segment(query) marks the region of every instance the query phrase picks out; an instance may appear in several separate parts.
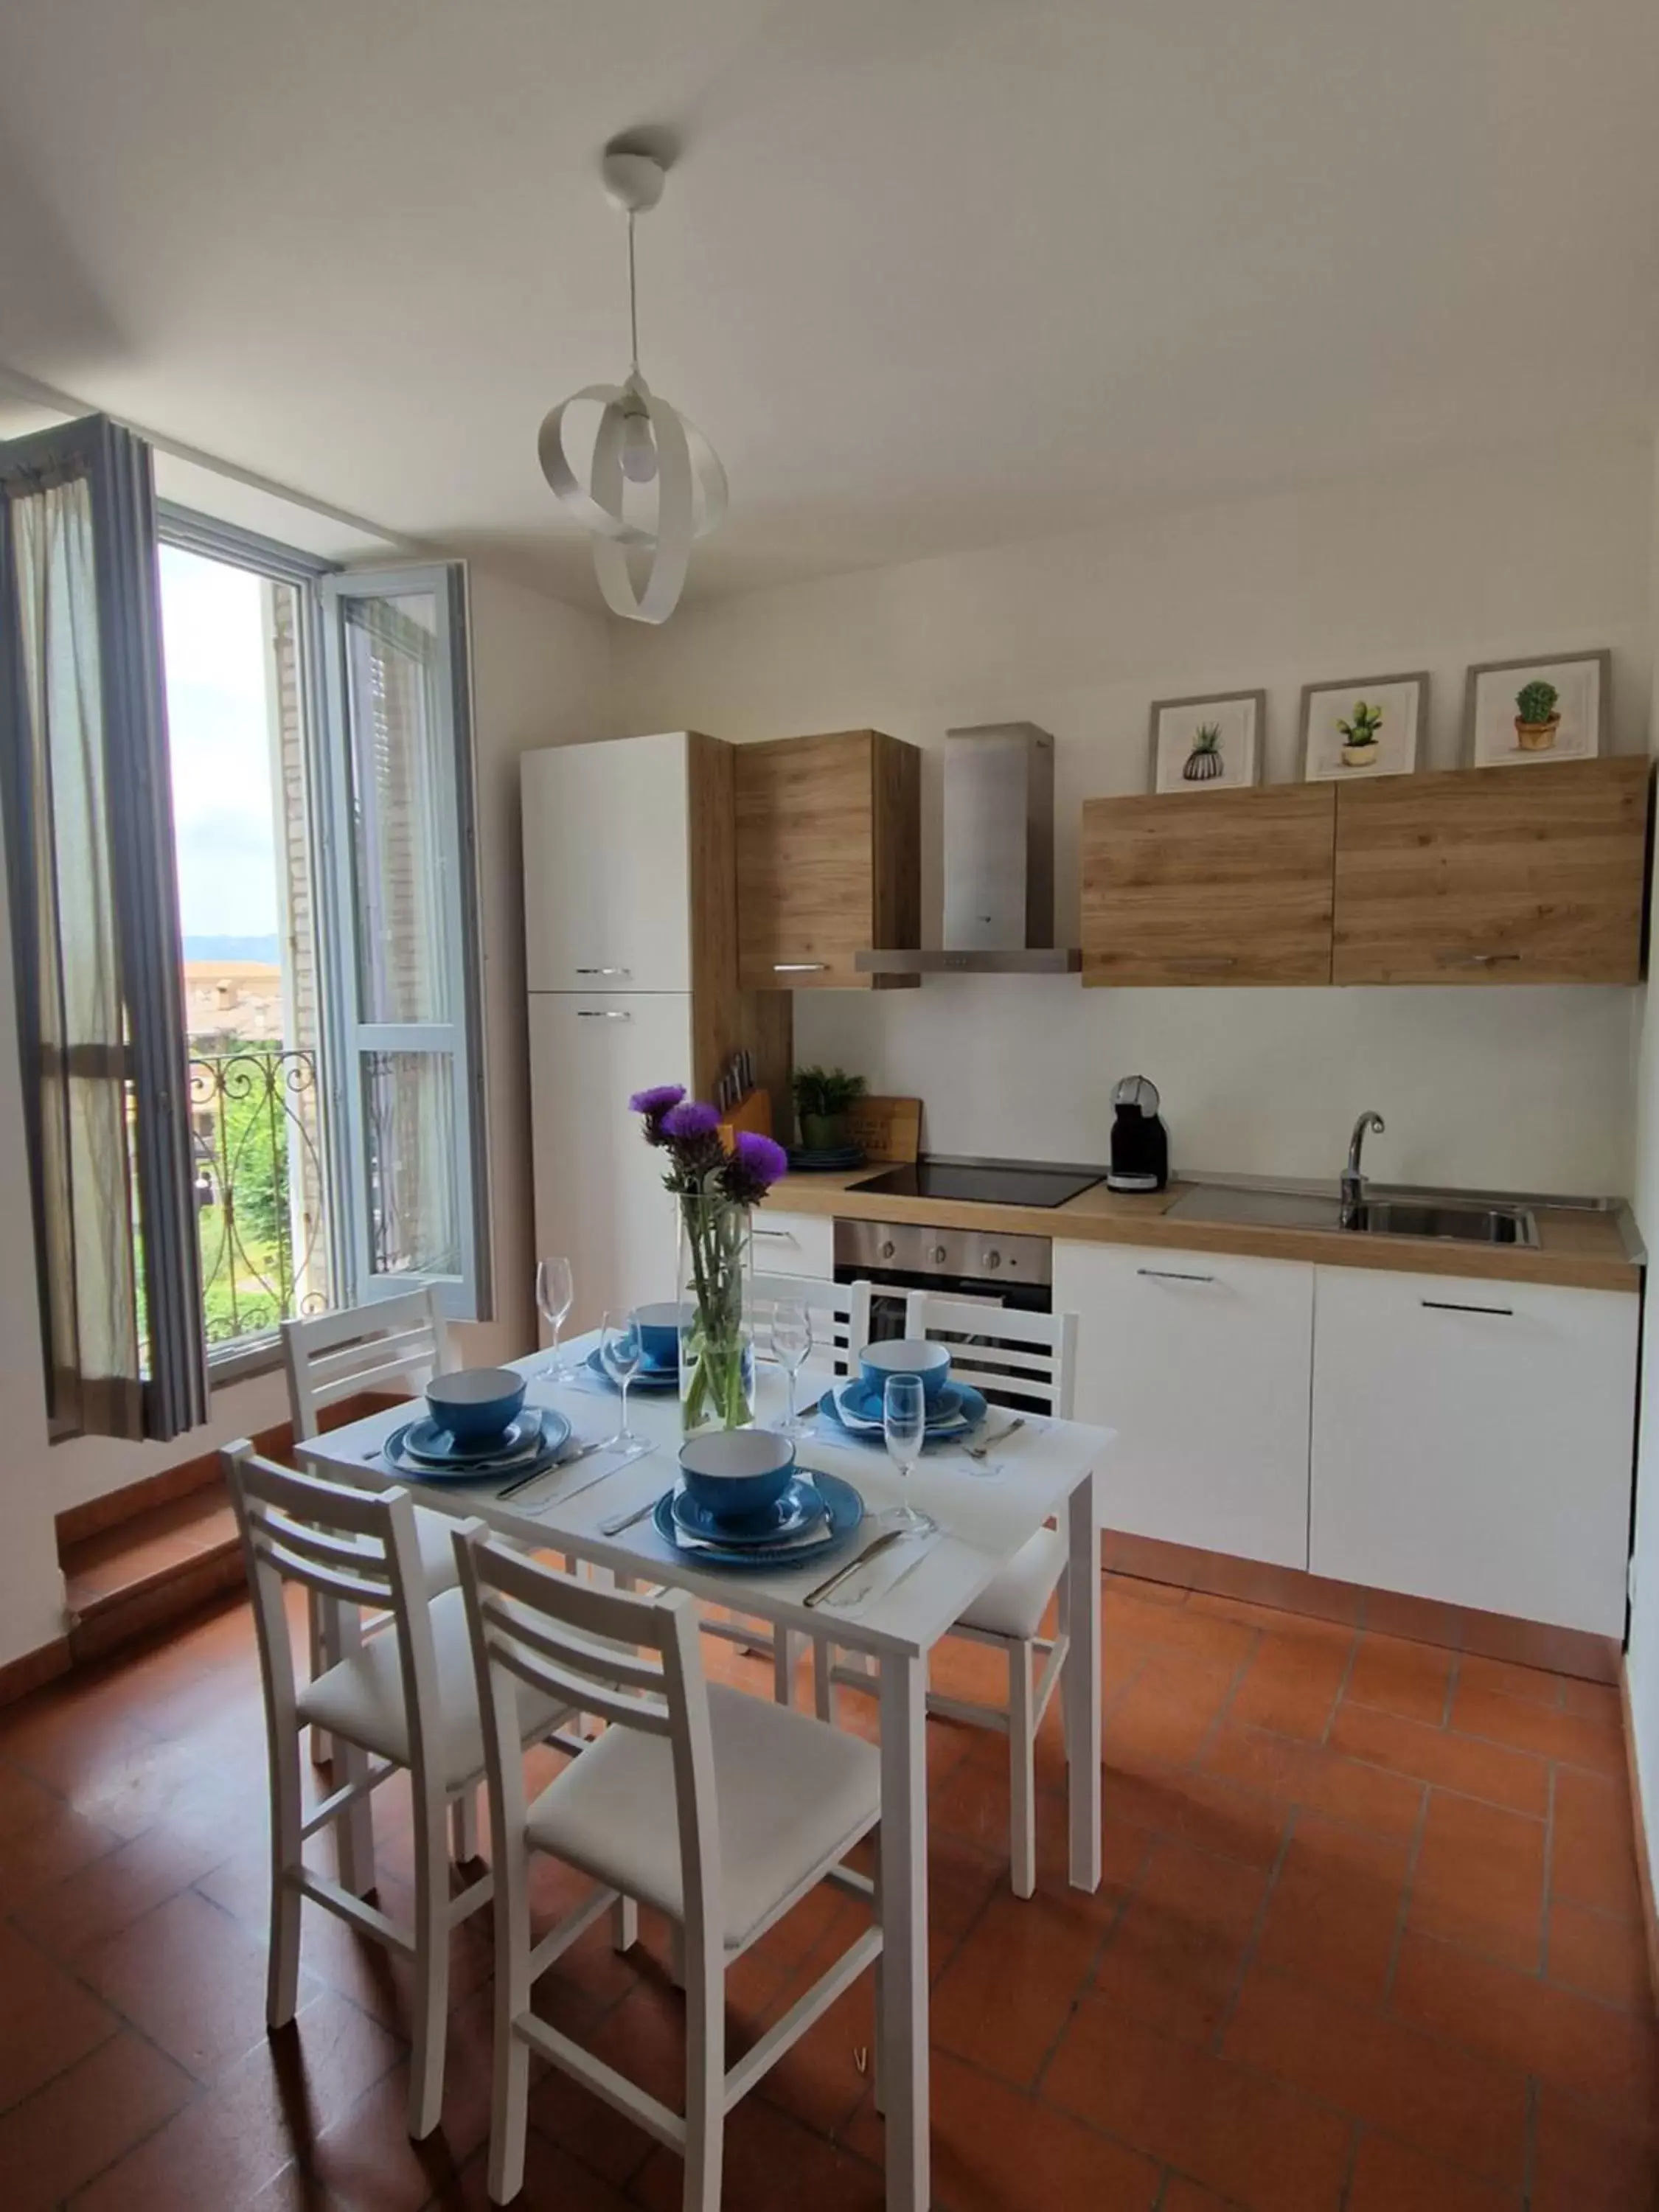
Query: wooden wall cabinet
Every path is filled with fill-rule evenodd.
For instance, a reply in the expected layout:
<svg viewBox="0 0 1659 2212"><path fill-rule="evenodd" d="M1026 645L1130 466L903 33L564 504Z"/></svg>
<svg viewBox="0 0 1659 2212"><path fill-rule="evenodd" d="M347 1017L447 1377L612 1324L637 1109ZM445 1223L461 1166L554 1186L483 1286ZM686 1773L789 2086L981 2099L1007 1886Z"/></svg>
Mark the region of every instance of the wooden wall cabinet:
<svg viewBox="0 0 1659 2212"><path fill-rule="evenodd" d="M1542 766L1519 766L1384 779L1341 789L1336 818L1334 981L1352 984L1638 982L1641 971L1649 764L1645 757L1615 757Z"/></svg>
<svg viewBox="0 0 1659 2212"><path fill-rule="evenodd" d="M1096 986L1297 984L1331 981L1334 788L1321 784L1087 800L1083 806L1081 920L1084 984Z"/></svg>
<svg viewBox="0 0 1659 2212"><path fill-rule="evenodd" d="M745 990L890 987L919 979L860 974L854 966L855 953L868 947L913 947L920 943L920 751L878 731L859 730L739 745L734 749L738 981Z"/></svg>
<svg viewBox="0 0 1659 2212"><path fill-rule="evenodd" d="M1083 981L1096 985L1224 984L1634 983L1641 979L1647 855L1649 762L1639 757L1315 784L1085 801L1082 814Z"/></svg>

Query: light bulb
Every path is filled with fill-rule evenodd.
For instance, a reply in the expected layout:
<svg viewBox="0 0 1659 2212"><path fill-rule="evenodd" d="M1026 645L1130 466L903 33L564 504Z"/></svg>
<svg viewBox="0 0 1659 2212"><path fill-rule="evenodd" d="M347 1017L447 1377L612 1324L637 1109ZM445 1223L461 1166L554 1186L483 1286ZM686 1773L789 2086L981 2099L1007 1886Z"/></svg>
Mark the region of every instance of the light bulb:
<svg viewBox="0 0 1659 2212"><path fill-rule="evenodd" d="M657 456L648 415L643 408L636 405L627 408L623 413L621 464L624 474L632 483L649 483L657 476Z"/></svg>

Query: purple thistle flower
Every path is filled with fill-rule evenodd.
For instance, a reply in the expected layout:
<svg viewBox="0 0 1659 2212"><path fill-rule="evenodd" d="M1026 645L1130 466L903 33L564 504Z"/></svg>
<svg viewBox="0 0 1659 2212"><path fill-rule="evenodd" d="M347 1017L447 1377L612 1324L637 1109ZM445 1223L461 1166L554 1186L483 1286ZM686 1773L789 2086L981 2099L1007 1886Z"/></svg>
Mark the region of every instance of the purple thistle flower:
<svg viewBox="0 0 1659 2212"><path fill-rule="evenodd" d="M674 1145L692 1145L714 1135L719 1129L720 1117L717 1109L706 1103L681 1099L662 1114L660 1125L664 1139Z"/></svg>
<svg viewBox="0 0 1659 2212"><path fill-rule="evenodd" d="M647 1088L634 1094L629 1100L629 1109L644 1117L643 1134L647 1144L659 1147L664 1142L662 1126L664 1116L685 1098L683 1086L666 1085Z"/></svg>
<svg viewBox="0 0 1659 2212"><path fill-rule="evenodd" d="M769 1137L751 1131L738 1134L732 1156L722 1175L722 1183L728 1195L739 1203L752 1205L763 1199L772 1186L786 1174L788 1164L786 1151Z"/></svg>

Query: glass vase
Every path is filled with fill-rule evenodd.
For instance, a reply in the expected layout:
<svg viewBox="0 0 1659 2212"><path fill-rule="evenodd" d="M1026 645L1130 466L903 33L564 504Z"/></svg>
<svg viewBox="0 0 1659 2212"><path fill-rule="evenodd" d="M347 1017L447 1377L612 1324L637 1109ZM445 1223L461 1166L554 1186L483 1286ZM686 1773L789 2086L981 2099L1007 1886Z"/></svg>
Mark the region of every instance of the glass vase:
<svg viewBox="0 0 1659 2212"><path fill-rule="evenodd" d="M678 1200L679 1386L684 1433L750 1426L754 1423L755 1382L751 1316L752 1241L750 1208L727 1199L702 1194L682 1194Z"/></svg>

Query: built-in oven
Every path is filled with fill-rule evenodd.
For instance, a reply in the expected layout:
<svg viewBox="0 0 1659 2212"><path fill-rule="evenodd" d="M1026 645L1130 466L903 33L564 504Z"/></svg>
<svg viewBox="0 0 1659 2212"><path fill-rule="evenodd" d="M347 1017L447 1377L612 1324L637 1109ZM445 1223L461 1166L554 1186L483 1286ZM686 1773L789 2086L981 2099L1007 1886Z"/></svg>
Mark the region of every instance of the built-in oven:
<svg viewBox="0 0 1659 2212"><path fill-rule="evenodd" d="M834 1224L835 1277L839 1283L868 1280L872 1285L872 1335L878 1340L904 1335L907 1293L922 1288L946 1297L1045 1313L1052 1310L1052 1243L1048 1237L839 1218Z"/></svg>

